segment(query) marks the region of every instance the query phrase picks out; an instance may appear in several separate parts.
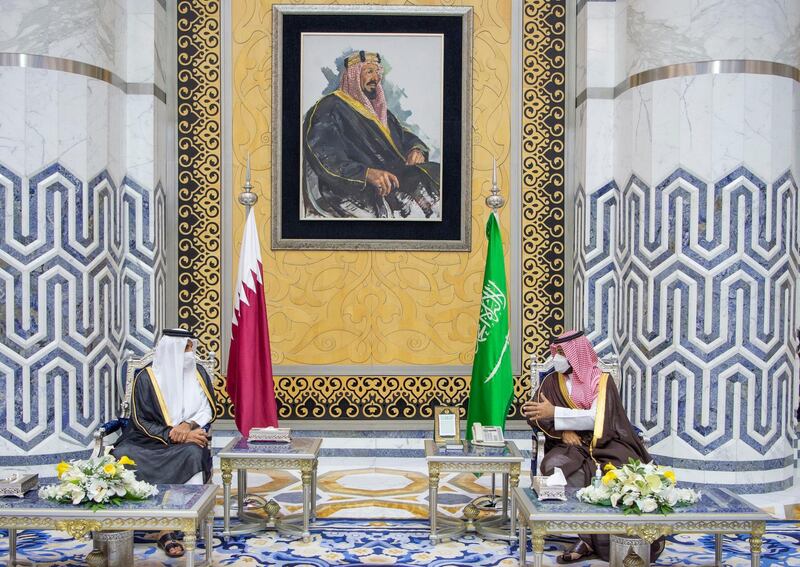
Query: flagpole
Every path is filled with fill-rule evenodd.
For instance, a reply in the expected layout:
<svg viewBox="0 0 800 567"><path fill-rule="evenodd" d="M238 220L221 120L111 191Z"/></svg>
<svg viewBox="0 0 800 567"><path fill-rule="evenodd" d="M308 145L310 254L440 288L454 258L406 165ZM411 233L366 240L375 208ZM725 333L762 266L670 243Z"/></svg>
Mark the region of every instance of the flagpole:
<svg viewBox="0 0 800 567"><path fill-rule="evenodd" d="M250 154L248 151L247 159L245 179L242 189L238 197L238 202L246 208L246 218L251 209L256 203L258 199L258 195L252 192L251 175Z"/></svg>
<svg viewBox="0 0 800 567"><path fill-rule="evenodd" d="M486 204L497 217L499 209L503 207L505 203L505 198L500 194L500 190L497 181L497 166L496 157L493 156L492 182L491 193L485 200ZM495 509L496 505L496 478L494 473L492 473L491 484L491 492L488 498L487 508ZM508 494L503 495L507 498Z"/></svg>

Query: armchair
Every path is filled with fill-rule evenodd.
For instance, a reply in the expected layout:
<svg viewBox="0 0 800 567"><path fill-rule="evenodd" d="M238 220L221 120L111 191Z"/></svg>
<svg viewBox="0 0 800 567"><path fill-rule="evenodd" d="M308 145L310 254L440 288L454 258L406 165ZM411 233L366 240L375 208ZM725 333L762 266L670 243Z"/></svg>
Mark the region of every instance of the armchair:
<svg viewBox="0 0 800 567"><path fill-rule="evenodd" d="M543 432L537 428L534 427L532 437L531 472L531 479L540 473L539 469L539 465L544 455L544 451L545 437ZM598 361L598 365L602 372L606 372L610 375L619 391L623 392L622 378L619 360L616 355L612 355ZM531 369L531 377L538 377L539 384L547 375L553 371L552 357L548 356L543 363L533 363ZM640 437L646 446L649 444L649 440L637 429Z"/></svg>
<svg viewBox="0 0 800 567"><path fill-rule="evenodd" d="M103 454L107 445L114 446L106 440L111 435L119 432L128 425L130 418L133 382L136 373L152 362L155 352L150 351L140 356L130 356L124 359L120 367L120 378L124 379L124 384L118 383L118 392L122 392L118 417L102 425L94 434L94 447L92 453L93 458ZM210 351L206 358L197 357L197 361L212 377L216 363L214 351ZM205 427L208 432L211 425ZM114 440L118 439L118 435Z"/></svg>

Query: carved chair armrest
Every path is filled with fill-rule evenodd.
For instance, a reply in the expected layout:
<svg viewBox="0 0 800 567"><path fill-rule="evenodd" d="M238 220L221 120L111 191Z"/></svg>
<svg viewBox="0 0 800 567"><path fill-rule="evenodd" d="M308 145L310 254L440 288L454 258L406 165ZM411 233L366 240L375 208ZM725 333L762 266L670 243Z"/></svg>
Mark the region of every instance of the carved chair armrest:
<svg viewBox="0 0 800 567"><path fill-rule="evenodd" d="M124 418L119 418L110 421L100 426L93 436L94 438L94 448L92 454L93 458L102 455L105 449L104 444L106 437L124 428L127 424L128 420Z"/></svg>

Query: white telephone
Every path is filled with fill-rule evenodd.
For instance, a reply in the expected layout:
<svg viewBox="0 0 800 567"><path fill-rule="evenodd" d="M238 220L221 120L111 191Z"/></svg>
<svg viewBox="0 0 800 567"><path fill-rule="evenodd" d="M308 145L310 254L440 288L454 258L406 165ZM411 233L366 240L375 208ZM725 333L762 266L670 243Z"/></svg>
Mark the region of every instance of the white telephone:
<svg viewBox="0 0 800 567"><path fill-rule="evenodd" d="M472 443L476 445L499 447L505 446L505 441L502 428L498 426L483 426L479 423L474 423L472 427Z"/></svg>

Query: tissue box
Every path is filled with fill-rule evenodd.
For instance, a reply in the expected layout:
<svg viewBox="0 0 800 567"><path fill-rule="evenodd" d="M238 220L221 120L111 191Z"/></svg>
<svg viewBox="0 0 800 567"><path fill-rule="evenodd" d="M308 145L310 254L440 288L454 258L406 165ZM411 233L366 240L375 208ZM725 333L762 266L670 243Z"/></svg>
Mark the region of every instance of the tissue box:
<svg viewBox="0 0 800 567"><path fill-rule="evenodd" d="M248 442L262 442L285 443L291 442L290 435L291 428L280 428L268 427L266 428L251 428L248 439Z"/></svg>
<svg viewBox="0 0 800 567"><path fill-rule="evenodd" d="M0 496L15 496L20 498L24 497L25 493L37 487L38 485L38 474L26 474L22 475L15 475L11 478L0 478Z"/></svg>
<svg viewBox="0 0 800 567"><path fill-rule="evenodd" d="M546 484L548 476L533 476L532 487L536 493L539 500L560 500L565 501L567 500L565 488L565 485L557 485L549 486Z"/></svg>

